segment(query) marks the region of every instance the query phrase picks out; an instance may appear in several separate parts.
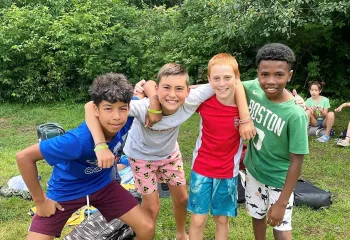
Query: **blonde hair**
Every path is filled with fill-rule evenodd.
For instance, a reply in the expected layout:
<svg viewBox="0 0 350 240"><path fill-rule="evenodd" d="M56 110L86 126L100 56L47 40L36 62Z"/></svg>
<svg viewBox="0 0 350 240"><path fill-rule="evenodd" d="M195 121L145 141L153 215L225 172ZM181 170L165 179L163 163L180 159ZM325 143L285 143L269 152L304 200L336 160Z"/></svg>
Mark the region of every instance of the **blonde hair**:
<svg viewBox="0 0 350 240"><path fill-rule="evenodd" d="M208 77L210 76L211 70L213 66L217 64L231 66L234 72L236 78L239 78L240 76L237 60L231 55L227 53L219 53L211 58L208 64Z"/></svg>

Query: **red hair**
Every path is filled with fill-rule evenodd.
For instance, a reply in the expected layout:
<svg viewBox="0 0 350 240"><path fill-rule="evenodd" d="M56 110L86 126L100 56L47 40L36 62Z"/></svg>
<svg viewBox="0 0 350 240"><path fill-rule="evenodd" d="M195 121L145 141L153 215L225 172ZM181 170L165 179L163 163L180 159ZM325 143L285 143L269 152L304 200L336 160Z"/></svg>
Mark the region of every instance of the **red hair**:
<svg viewBox="0 0 350 240"><path fill-rule="evenodd" d="M210 76L211 70L213 66L217 64L231 66L234 72L236 78L239 78L240 76L237 60L231 55L227 53L219 53L211 58L208 64L208 77Z"/></svg>

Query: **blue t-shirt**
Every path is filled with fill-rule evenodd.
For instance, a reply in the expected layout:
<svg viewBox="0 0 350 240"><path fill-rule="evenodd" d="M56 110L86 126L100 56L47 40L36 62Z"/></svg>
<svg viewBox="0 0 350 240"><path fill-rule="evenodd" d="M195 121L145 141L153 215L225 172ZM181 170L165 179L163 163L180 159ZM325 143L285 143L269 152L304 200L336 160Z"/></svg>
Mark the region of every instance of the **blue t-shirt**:
<svg viewBox="0 0 350 240"><path fill-rule="evenodd" d="M107 185L112 181L111 174L112 168L101 168L97 166L97 159L94 150L94 142L91 133L84 121L80 126L72 130L68 131L63 135L40 142L40 151L45 159L53 168L52 174L49 181L46 196L54 201L68 201L77 199L93 193L101 189ZM116 155L125 139L127 133L131 126L133 118L129 117L125 125L108 144L109 149Z"/></svg>

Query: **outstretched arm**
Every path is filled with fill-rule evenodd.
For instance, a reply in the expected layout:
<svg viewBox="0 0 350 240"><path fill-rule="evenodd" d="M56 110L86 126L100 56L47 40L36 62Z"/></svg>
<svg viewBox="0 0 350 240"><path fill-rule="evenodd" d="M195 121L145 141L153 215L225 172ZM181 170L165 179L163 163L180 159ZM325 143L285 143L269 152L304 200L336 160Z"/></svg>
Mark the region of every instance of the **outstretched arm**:
<svg viewBox="0 0 350 240"><path fill-rule="evenodd" d="M345 103L341 104L338 108L335 109L336 112L340 112L341 111L343 107L350 107L350 102Z"/></svg>
<svg viewBox="0 0 350 240"><path fill-rule="evenodd" d="M284 214L285 214L285 210L288 204L288 201L295 187L300 174L303 161L305 155L290 153L290 159L291 163L287 173L286 180L283 188L278 200L270 208L267 214L267 223L273 226L278 226L282 223Z"/></svg>
<svg viewBox="0 0 350 240"><path fill-rule="evenodd" d="M16 154L16 159L19 170L25 183L28 188L34 202L37 208L37 215L44 217L48 217L56 213L56 208L64 212L64 210L61 205L57 203L57 202L47 198L40 185L38 178L38 173L37 169L36 162L43 159L42 155L39 148L39 143L25 149L21 151Z"/></svg>
<svg viewBox="0 0 350 240"><path fill-rule="evenodd" d="M240 80L236 80L235 93L235 101L239 111L240 121L239 127L239 131L241 136L244 140L248 140L252 138L256 135L256 130L254 126L254 124L250 116L245 91L241 81Z"/></svg>

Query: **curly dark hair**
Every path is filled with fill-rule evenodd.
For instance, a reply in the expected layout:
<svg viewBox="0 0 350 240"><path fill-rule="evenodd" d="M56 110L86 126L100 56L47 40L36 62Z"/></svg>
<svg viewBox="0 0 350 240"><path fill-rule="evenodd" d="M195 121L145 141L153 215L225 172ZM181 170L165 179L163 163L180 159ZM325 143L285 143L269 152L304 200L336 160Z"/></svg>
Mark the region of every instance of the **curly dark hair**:
<svg viewBox="0 0 350 240"><path fill-rule="evenodd" d="M283 44L279 43L271 43L265 45L261 48L258 51L256 57L256 64L258 68L260 63L260 62L264 60L286 61L289 67L289 70L291 70L295 61L295 55L293 51L287 46Z"/></svg>
<svg viewBox="0 0 350 240"><path fill-rule="evenodd" d="M95 78L95 79L89 89L89 93L91 97L93 102L98 106L103 100L107 101L111 103L120 102L124 102L129 104L132 98L133 94L133 86L129 83L127 79L123 74L115 73L106 73Z"/></svg>

